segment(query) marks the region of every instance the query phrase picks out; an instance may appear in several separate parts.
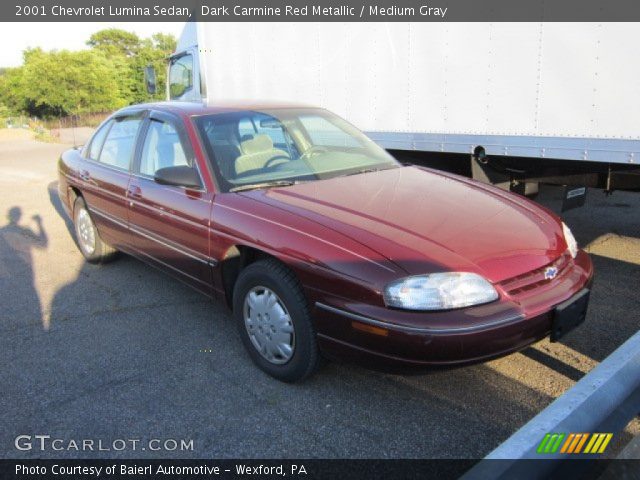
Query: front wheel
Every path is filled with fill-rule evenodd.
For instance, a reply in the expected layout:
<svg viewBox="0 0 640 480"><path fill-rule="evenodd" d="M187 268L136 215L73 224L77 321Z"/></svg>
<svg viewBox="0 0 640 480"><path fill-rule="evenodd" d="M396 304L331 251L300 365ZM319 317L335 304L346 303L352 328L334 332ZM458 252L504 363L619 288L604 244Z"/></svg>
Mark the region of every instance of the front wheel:
<svg viewBox="0 0 640 480"><path fill-rule="evenodd" d="M102 263L113 258L117 251L108 245L101 239L87 207L86 203L82 197L78 197L75 201L73 211L74 226L77 244L82 254L89 263Z"/></svg>
<svg viewBox="0 0 640 480"><path fill-rule="evenodd" d="M306 299L295 275L281 263L274 259L259 261L250 265L241 272L234 288L233 303L234 316L244 345L255 364L269 375L286 382L295 382L304 379L316 370L319 360L316 336Z"/></svg>

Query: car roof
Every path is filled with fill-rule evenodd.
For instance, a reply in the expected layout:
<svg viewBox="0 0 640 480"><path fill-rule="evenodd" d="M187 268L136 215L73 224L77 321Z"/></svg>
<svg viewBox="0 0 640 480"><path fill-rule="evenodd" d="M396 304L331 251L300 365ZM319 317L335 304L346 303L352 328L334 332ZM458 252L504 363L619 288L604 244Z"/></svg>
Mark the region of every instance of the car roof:
<svg viewBox="0 0 640 480"><path fill-rule="evenodd" d="M300 103L247 100L234 100L232 101L197 102L167 101L133 105L124 108L118 111L118 114L145 109L164 111L168 111L188 116L212 114L222 113L236 111L255 111L279 109L292 108L320 108L316 106Z"/></svg>

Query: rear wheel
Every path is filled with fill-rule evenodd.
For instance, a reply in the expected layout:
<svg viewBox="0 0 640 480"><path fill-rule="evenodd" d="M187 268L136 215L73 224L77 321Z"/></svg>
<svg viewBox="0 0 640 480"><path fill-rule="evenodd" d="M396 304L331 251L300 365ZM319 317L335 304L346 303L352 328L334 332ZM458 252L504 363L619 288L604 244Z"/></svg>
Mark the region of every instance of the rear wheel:
<svg viewBox="0 0 640 480"><path fill-rule="evenodd" d="M234 288L233 305L235 320L244 345L255 364L271 376L286 382L300 381L314 372L318 366L319 358L315 332L306 299L295 275L281 263L274 259L259 261L250 265L241 272Z"/></svg>
<svg viewBox="0 0 640 480"><path fill-rule="evenodd" d="M77 244L81 252L87 261L91 263L102 263L113 258L118 251L108 245L101 239L85 202L81 196L75 199L73 211L75 236Z"/></svg>

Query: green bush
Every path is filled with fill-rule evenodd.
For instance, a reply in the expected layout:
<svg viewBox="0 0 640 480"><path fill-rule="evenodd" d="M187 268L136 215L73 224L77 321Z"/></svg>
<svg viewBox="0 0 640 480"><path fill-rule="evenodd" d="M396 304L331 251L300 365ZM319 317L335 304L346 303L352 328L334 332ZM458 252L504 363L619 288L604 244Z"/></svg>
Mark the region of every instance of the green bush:
<svg viewBox="0 0 640 480"><path fill-rule="evenodd" d="M90 50L73 52L64 50L60 51L47 52L38 49L25 52L25 63L22 69L21 87L25 97L32 108L43 113L63 115L116 109L127 104L120 91L113 63L101 53Z"/></svg>
<svg viewBox="0 0 640 480"><path fill-rule="evenodd" d="M0 128L7 128L7 122L6 118L9 116L9 112L8 108L4 105L0 104Z"/></svg>
<svg viewBox="0 0 640 480"><path fill-rule="evenodd" d="M136 34L116 29L106 29L93 34L87 43L90 49L77 51L45 51L39 48L25 50L23 67L0 70L0 89L3 93L0 99L0 118L23 114L42 119L54 119L72 116L76 118L99 112L110 112L125 105L143 102L163 97L166 61L167 56L175 50L176 40L172 35L155 34L150 39L140 39ZM158 74L158 93L154 96L147 94L144 85L144 67L149 64L154 65Z"/></svg>

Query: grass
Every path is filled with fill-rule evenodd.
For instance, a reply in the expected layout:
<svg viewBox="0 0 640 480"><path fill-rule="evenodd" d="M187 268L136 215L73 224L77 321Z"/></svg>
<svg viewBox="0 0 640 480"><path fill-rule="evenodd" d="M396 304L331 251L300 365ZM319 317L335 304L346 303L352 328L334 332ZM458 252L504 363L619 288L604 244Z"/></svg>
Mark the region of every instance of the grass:
<svg viewBox="0 0 640 480"><path fill-rule="evenodd" d="M38 141L49 143L59 143L59 137L51 134L51 131L46 129L42 127L38 127L34 129L35 134L34 138Z"/></svg>

